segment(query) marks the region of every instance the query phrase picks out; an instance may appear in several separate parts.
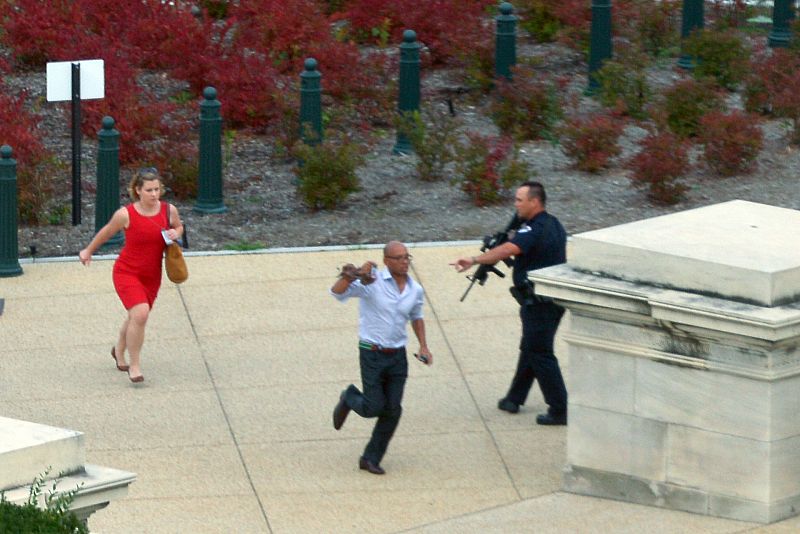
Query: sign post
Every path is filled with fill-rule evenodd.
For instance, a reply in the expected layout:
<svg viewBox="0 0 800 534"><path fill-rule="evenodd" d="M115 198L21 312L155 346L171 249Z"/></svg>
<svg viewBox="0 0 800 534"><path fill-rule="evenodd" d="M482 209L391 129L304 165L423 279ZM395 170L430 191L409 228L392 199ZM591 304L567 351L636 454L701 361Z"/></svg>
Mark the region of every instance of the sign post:
<svg viewBox="0 0 800 534"><path fill-rule="evenodd" d="M71 63L71 85L72 93L71 97L72 129L72 222L73 226L81 224L81 170L80 165L81 143L81 134L80 130L81 116L80 98L81 93L80 88L80 63Z"/></svg>
<svg viewBox="0 0 800 534"><path fill-rule="evenodd" d="M104 60L83 60L79 61L56 62L47 64L47 101L71 101L72 163L72 225L79 225L81 221L81 170L80 166L81 154L81 107L80 103L82 99L93 99L104 98Z"/></svg>

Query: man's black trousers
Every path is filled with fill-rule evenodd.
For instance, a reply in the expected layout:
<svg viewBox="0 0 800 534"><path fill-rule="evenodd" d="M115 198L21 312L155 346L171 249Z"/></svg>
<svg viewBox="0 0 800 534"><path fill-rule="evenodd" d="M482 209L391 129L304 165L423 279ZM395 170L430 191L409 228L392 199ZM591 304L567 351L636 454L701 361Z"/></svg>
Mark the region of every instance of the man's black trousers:
<svg viewBox="0 0 800 534"><path fill-rule="evenodd" d="M370 440L365 449L362 457L379 465L387 449L389 442L398 426L402 411L401 403L408 372L408 366L405 347L392 354L360 348L360 363L363 393L355 386L351 384L347 389L345 399L348 406L361 417L378 417Z"/></svg>
<svg viewBox="0 0 800 534"><path fill-rule="evenodd" d="M553 345L556 331L564 312L563 308L551 302L539 302L520 306L520 316L522 324L522 335L517 369L506 398L519 405L524 404L534 379L537 379L545 401L549 407L548 412L554 415L566 414L567 408L567 392L557 358L554 356Z"/></svg>

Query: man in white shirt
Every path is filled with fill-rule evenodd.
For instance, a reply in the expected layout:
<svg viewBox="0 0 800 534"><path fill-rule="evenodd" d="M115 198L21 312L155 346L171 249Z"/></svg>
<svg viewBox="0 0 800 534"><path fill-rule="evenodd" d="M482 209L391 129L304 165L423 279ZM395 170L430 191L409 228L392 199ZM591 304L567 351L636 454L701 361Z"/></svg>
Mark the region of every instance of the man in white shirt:
<svg viewBox="0 0 800 534"><path fill-rule="evenodd" d="M404 244L391 240L384 248L384 262L386 269L378 270L375 262L367 262L356 272L362 275L359 279L352 270L343 269L343 274L331 288L331 294L342 303L352 297L360 298L359 311L359 352L363 392L351 383L342 393L333 413L333 427L339 431L351 409L363 417L378 417L372 436L359 461L359 468L374 474L385 474L380 464L402 413L401 401L408 372L406 353L407 336L405 323L410 322L419 343L418 358L429 366L434 360L426 344L425 328L422 310L424 293L422 288L408 273L412 258Z"/></svg>

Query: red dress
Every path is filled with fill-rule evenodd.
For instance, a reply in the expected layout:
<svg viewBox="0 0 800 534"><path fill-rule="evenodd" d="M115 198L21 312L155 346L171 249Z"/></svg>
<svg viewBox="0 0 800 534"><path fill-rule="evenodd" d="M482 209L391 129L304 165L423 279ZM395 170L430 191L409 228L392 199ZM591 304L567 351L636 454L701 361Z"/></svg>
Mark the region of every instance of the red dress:
<svg viewBox="0 0 800 534"><path fill-rule="evenodd" d="M125 232L125 243L114 265L112 277L115 289L125 308L129 309L138 304L147 303L152 308L161 284L162 272L162 261L165 245L161 231L168 228L167 203L161 202L162 210L151 218L141 215L132 204L126 206L129 216L129 225Z"/></svg>

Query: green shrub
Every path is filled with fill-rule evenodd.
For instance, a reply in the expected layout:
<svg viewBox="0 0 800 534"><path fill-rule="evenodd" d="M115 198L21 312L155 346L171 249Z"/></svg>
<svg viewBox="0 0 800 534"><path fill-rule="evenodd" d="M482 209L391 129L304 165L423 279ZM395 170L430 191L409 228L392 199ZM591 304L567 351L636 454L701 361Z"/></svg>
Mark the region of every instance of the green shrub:
<svg viewBox="0 0 800 534"><path fill-rule="evenodd" d="M423 115L417 111L398 115L397 122L398 131L405 135L412 147L417 158L416 170L420 179L424 181L435 181L444 178L446 166L454 160L457 140L457 128L460 122L449 114L433 112Z"/></svg>
<svg viewBox="0 0 800 534"><path fill-rule="evenodd" d="M88 529L72 514L61 515L51 510L41 509L32 504L14 505L0 498L0 534L48 533L53 534L67 534L88 533Z"/></svg>
<svg viewBox="0 0 800 534"><path fill-rule="evenodd" d="M90 530L68 509L80 487L56 495L57 480L53 484L49 492L44 495L44 507L41 509L39 500L42 495L46 477L50 470L49 467L44 474L36 477L32 483L27 503L20 505L16 505L7 501L4 493L0 493L0 534L88 534Z"/></svg>
<svg viewBox="0 0 800 534"><path fill-rule="evenodd" d="M347 0L321 0L326 14L330 14L335 13L342 10L345 6Z"/></svg>
<svg viewBox="0 0 800 534"><path fill-rule="evenodd" d="M664 96L663 109L667 125L672 132L679 136L684 138L696 136L698 131L700 118L710 111L722 110L725 106L722 97L715 86L705 81L700 82L689 79L678 82L667 90Z"/></svg>
<svg viewBox="0 0 800 534"><path fill-rule="evenodd" d="M790 25L791 31L792 36L789 43L789 48L792 52L796 54L800 54L800 16L796 16Z"/></svg>
<svg viewBox="0 0 800 534"><path fill-rule="evenodd" d="M332 138L329 133L324 141L316 145L300 142L294 146L294 155L300 160L295 170L298 180L298 190L306 204L313 210L332 209L343 203L350 194L360 189L359 181L355 171L362 160L359 148L356 144L344 139Z"/></svg>
<svg viewBox="0 0 800 534"><path fill-rule="evenodd" d="M494 46L483 42L476 42L474 46L467 50L461 50L456 53L456 58L459 64L463 65L463 76L465 85L470 89L485 94L489 92L494 86L494 71L495 67Z"/></svg>
<svg viewBox="0 0 800 534"><path fill-rule="evenodd" d="M66 204L59 205L52 207L48 213L47 218L48 224L54 226L64 225L70 219L71 209L71 205L64 203Z"/></svg>
<svg viewBox="0 0 800 534"><path fill-rule="evenodd" d="M136 166L155 166L164 180L164 186L177 198L183 200L197 197L198 187L199 157L197 144L186 141L180 142L173 141L169 146L163 143L154 148L146 165L143 163Z"/></svg>
<svg viewBox="0 0 800 534"><path fill-rule="evenodd" d="M698 140L704 146L703 159L711 169L723 176L731 176L752 171L759 153L763 147L763 133L759 127L755 116L739 112L727 114L720 112L711 112L701 118L701 126Z"/></svg>
<svg viewBox="0 0 800 534"><path fill-rule="evenodd" d="M17 172L18 212L20 222L33 225L50 224L61 224L57 218L51 218L50 213L62 211L63 206L59 205L56 199L67 194L67 182L56 178L64 173L67 166L53 155L47 155L29 165L24 164L18 160Z"/></svg>
<svg viewBox="0 0 800 534"><path fill-rule="evenodd" d="M242 251L250 251L263 249L268 247L265 243L257 241L256 242L252 242L244 240L240 240L238 241L226 243L223 247L224 250Z"/></svg>
<svg viewBox="0 0 800 534"><path fill-rule="evenodd" d="M515 7L519 9L522 16L520 26L532 35L539 42L551 42L555 41L563 25L553 12L551 8L547 3L540 0L523 0L514 3Z"/></svg>
<svg viewBox="0 0 800 534"><path fill-rule="evenodd" d="M738 33L732 30L720 31L701 30L693 33L686 41L684 45L684 51L695 58L695 65L691 72L696 79L713 78L721 86L733 91L744 78L748 71L750 51Z"/></svg>
<svg viewBox="0 0 800 534"><path fill-rule="evenodd" d="M629 54L618 61L612 60L606 61L600 69L595 72L594 76L599 85L598 98L603 105L638 119L644 119L646 115L645 107L651 98L652 92L647 82L645 70L646 64L644 56Z"/></svg>
<svg viewBox="0 0 800 534"><path fill-rule="evenodd" d="M622 22L622 33L647 53L655 57L659 57L673 55L679 48L679 43L682 0L663 0L656 2L649 0L641 0L633 3L637 15Z"/></svg>
<svg viewBox="0 0 800 534"><path fill-rule="evenodd" d="M199 5L205 9L210 17L217 20L225 19L227 16L229 4L229 0L200 0Z"/></svg>
<svg viewBox="0 0 800 534"><path fill-rule="evenodd" d="M496 203L503 200L502 192L526 180L529 174L528 166L518 158L518 151L510 137L502 137L484 136L477 133L469 132L466 141L457 145L456 176L455 180L470 197L475 205L480 206Z"/></svg>
<svg viewBox="0 0 800 534"><path fill-rule="evenodd" d="M562 103L558 86L555 81L543 78L541 74L527 68L517 67L512 68L513 81L498 80L491 106L492 118L501 131L519 141L525 140L556 139L555 126L563 115Z"/></svg>
<svg viewBox="0 0 800 534"><path fill-rule="evenodd" d="M279 160L286 160L291 158L293 148L300 140L300 129L298 125L300 121L299 113L300 103L296 91L286 91L282 93L276 93L276 101L279 101L279 107L282 111L273 122L267 131L275 140L275 158Z"/></svg>

